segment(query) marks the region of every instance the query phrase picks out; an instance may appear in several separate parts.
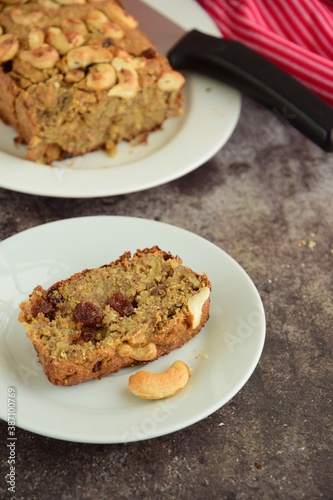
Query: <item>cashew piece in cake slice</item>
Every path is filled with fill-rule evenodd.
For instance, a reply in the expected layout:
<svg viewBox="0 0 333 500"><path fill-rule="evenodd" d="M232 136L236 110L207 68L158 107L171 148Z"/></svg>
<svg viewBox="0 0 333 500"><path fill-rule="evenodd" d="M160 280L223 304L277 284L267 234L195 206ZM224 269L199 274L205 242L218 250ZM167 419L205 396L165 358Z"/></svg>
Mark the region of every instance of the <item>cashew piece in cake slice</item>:
<svg viewBox="0 0 333 500"><path fill-rule="evenodd" d="M104 90L109 89L115 85L116 81L116 73L114 69L111 64L107 63L99 63L91 66L88 74L86 78L86 83L87 87L93 90Z"/></svg>
<svg viewBox="0 0 333 500"><path fill-rule="evenodd" d="M145 59L139 56L133 56L126 51L120 47L117 47L115 51L115 57L119 57L126 61L127 62L132 65L135 70L145 67L146 64Z"/></svg>
<svg viewBox="0 0 333 500"><path fill-rule="evenodd" d="M20 8L15 7L10 10L10 15L11 19L15 24L25 26L29 26L30 24L34 25L38 25L42 19L44 14L40 11L36 10L37 11L32 11L28 13L24 13Z"/></svg>
<svg viewBox="0 0 333 500"><path fill-rule="evenodd" d="M203 287L199 292L194 295L189 299L188 304L189 311L192 317L192 328L194 329L198 327L200 323L202 314L202 310L203 306L208 299L210 295L210 289L207 287Z"/></svg>
<svg viewBox="0 0 333 500"><path fill-rule="evenodd" d="M57 50L53 47L44 43L43 45L34 49L30 50L24 50L19 53L19 58L23 61L29 62L32 66L38 69L49 69L54 67L59 59L59 54Z"/></svg>
<svg viewBox="0 0 333 500"><path fill-rule="evenodd" d="M138 361L151 361L157 357L157 348L155 344L151 342L151 343L141 347L140 346L134 347L133 348L131 356L134 359Z"/></svg>
<svg viewBox="0 0 333 500"><path fill-rule="evenodd" d="M72 69L74 70L69 70L64 77L65 81L68 83L77 83L84 79L85 77L85 73L83 70L79 69Z"/></svg>
<svg viewBox="0 0 333 500"><path fill-rule="evenodd" d="M110 20L122 26L127 29L135 29L138 25L138 21L131 15L124 10L121 6L117 5L113 2L104 2L102 9L107 15Z"/></svg>
<svg viewBox="0 0 333 500"><path fill-rule="evenodd" d="M45 36L44 31L37 27L33 27L30 31L28 35L28 41L29 47L30 49L34 49L43 45L45 41Z"/></svg>
<svg viewBox="0 0 333 500"><path fill-rule="evenodd" d="M71 50L80 46L82 46L85 41L85 36L73 30L70 30L65 33L58 27L49 27L46 32L46 42L55 47L61 55L65 55Z"/></svg>
<svg viewBox="0 0 333 500"><path fill-rule="evenodd" d="M152 342L144 346L134 346L134 347L127 343L120 344L117 348L117 354L121 357L130 357L138 361L151 361L157 357L157 349L155 344Z"/></svg>
<svg viewBox="0 0 333 500"><path fill-rule="evenodd" d="M69 70L80 68L84 68L92 64L102 63L106 63L110 62L113 56L111 52L106 48L102 47L98 45L86 45L71 50L67 53L66 58L67 66Z"/></svg>
<svg viewBox="0 0 333 500"><path fill-rule="evenodd" d="M190 376L190 371L188 366L183 361L179 360L172 364L172 366L164 372L160 373L154 373L143 370L137 372L129 377L128 386L129 390L136 396L143 399L162 399L170 397L176 394L182 390L188 381Z"/></svg>
<svg viewBox="0 0 333 500"><path fill-rule="evenodd" d="M135 69L131 64L120 57L114 57L111 64L115 68L119 83L114 86L108 93L108 96L118 97L126 99L127 98L131 98L135 96L139 88L138 74Z"/></svg>
<svg viewBox="0 0 333 500"><path fill-rule="evenodd" d="M86 24L79 18L74 17L71 17L64 19L61 24L61 27L64 33L66 33L66 36L69 37L68 33L73 33L71 32L77 33L83 36L87 35L88 34L88 30Z"/></svg>
<svg viewBox="0 0 333 500"><path fill-rule="evenodd" d="M13 59L17 52L18 52L19 46L18 38L13 34L5 34L0 36L0 62L5 62L10 60Z"/></svg>
<svg viewBox="0 0 333 500"><path fill-rule="evenodd" d="M122 28L118 25L110 21L106 15L102 12L97 10L87 14L85 17L85 20L90 31L94 33L100 33L108 37L112 38L116 40L123 38L124 34Z"/></svg>
<svg viewBox="0 0 333 500"><path fill-rule="evenodd" d="M45 9L51 9L58 10L60 7L60 5L56 2L52 0L38 0L38 4Z"/></svg>
<svg viewBox="0 0 333 500"><path fill-rule="evenodd" d="M160 90L170 92L174 91L178 91L183 87L185 83L185 79L182 74L176 71L172 71L162 74L157 83L157 85Z"/></svg>

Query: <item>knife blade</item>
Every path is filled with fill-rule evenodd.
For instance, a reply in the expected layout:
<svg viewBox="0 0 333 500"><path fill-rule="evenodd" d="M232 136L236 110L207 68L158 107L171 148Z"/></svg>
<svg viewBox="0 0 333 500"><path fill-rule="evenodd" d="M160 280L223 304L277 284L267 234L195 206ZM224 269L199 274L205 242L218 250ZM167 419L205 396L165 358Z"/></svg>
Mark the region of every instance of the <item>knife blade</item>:
<svg viewBox="0 0 333 500"><path fill-rule="evenodd" d="M333 109L296 79L262 56L239 42L207 34L195 29L187 31L172 20L162 14L157 10L139 0L123 0L123 4L127 11L135 16L139 23L139 28L146 33L161 53L167 56L173 68L180 71L188 70L205 74L215 78L233 87L264 105L285 122L290 124L305 136L325 151L333 151Z"/></svg>

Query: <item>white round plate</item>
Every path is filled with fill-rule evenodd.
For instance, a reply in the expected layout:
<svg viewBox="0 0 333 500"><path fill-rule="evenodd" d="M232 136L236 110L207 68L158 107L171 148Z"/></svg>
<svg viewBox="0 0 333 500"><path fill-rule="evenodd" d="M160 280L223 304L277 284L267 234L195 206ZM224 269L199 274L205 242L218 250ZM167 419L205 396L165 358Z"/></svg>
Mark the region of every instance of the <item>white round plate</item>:
<svg viewBox="0 0 333 500"><path fill-rule="evenodd" d="M93 216L53 222L30 229L11 237L0 244L0 418L7 420L7 389L14 386L17 396L17 426L38 434L65 440L89 443L116 443L142 440L164 435L186 427L208 416L229 401L244 385L256 367L262 351L265 337L265 317L262 303L254 284L240 265L218 247L199 236L177 227L150 220L117 216ZM158 401L141 400L130 393L127 387L128 376L141 368L128 368L104 378L69 387L54 387L46 378L22 324L17 321L19 305L38 283L48 287L53 283L85 268L97 267L116 259L126 250L135 250L156 245L181 257L184 263L200 273L206 272L212 283L210 318L203 330L184 346L148 365L147 369L158 372L166 370L177 358L185 361L192 370L192 375L184 389L172 398Z"/></svg>
<svg viewBox="0 0 333 500"><path fill-rule="evenodd" d="M162 129L150 134L147 143L137 145L125 143L119 144L117 154L112 158L102 151L94 152L77 158L55 163L52 167L24 160L26 147L15 145L14 140L17 134L12 128L0 122L0 187L31 194L59 197L84 198L116 195L139 191L169 182L184 175L205 163L227 142L238 121L241 105L240 94L235 90L211 78L195 74L186 74L187 82L185 94L186 103L183 115L166 121ZM155 8L178 22L186 29L195 27L213 35L218 35L217 29L206 13L192 0L182 0L181 4L167 0L158 0ZM155 4L152 0L145 3Z"/></svg>

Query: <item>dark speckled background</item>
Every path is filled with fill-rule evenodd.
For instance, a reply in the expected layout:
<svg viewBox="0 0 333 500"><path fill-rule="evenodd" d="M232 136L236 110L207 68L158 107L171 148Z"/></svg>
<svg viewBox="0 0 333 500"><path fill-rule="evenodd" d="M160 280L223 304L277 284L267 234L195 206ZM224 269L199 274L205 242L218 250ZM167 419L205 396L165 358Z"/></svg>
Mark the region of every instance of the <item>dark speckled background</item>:
<svg viewBox="0 0 333 500"><path fill-rule="evenodd" d="M332 386L333 271L333 154L325 153L262 107L244 97L241 117L236 130L226 146L206 164L181 179L140 193L96 199L56 199L31 196L0 189L1 240L27 228L50 221L86 215L115 214L144 217L171 223L201 235L225 250L245 268L258 288L267 314L267 339L261 360L250 380L228 404L197 424L173 434L151 440L121 445L98 445L63 442L17 429L16 495L8 495L5 475L8 471L6 443L7 431L5 422L0 422L1 446L0 497L20 499L148 499L152 498L167 499L333 499L332 449Z"/></svg>

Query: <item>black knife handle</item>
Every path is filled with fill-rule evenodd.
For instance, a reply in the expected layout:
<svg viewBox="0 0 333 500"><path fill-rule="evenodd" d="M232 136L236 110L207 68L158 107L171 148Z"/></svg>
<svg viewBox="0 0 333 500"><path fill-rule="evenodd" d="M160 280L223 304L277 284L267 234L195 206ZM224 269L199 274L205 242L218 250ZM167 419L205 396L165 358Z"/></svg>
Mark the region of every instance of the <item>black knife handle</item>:
<svg viewBox="0 0 333 500"><path fill-rule="evenodd" d="M325 151L333 151L333 109L321 99L290 75L257 53L238 42L215 37L193 30L187 34L172 48L168 54L169 61L176 70L188 69L200 72L214 77L248 95L272 110L277 111L281 118L287 121Z"/></svg>

